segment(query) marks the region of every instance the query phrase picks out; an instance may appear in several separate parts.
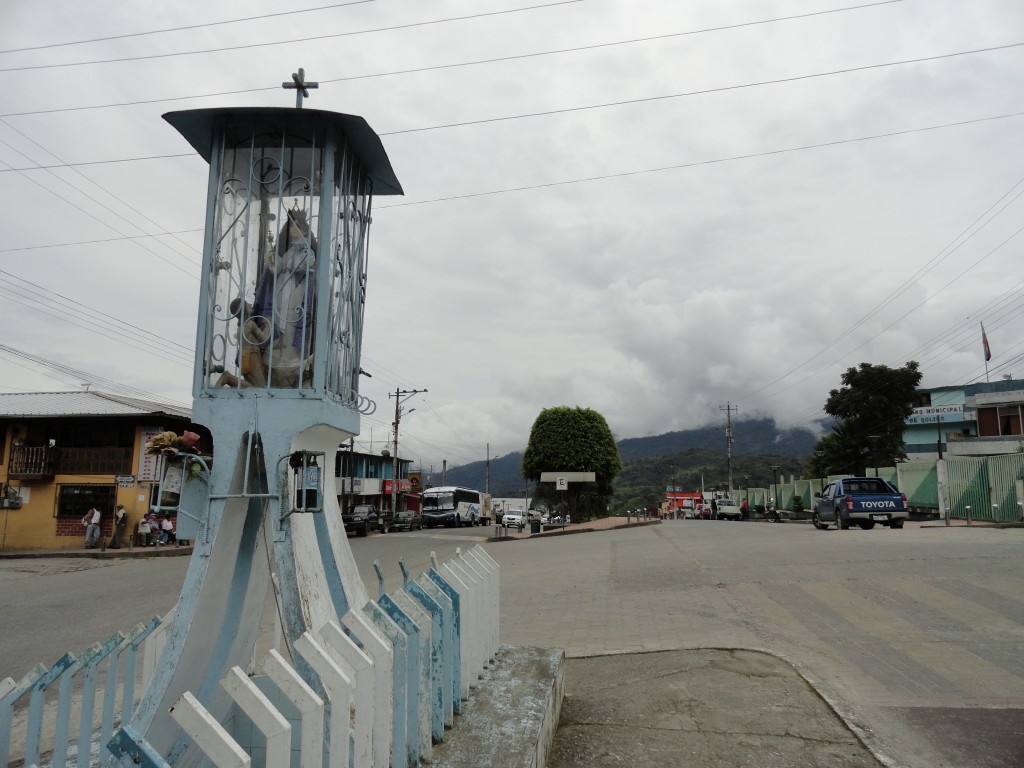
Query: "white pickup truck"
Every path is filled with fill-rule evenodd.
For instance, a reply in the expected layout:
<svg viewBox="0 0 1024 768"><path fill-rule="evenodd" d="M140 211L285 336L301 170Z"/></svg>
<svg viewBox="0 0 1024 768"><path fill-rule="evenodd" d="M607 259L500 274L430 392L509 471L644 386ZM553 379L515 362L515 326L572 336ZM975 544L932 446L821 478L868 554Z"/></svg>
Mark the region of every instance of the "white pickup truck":
<svg viewBox="0 0 1024 768"><path fill-rule="evenodd" d="M541 513L531 509L525 516L521 508L507 510L504 514L501 523L504 527L523 527L530 521L536 520L541 521Z"/></svg>

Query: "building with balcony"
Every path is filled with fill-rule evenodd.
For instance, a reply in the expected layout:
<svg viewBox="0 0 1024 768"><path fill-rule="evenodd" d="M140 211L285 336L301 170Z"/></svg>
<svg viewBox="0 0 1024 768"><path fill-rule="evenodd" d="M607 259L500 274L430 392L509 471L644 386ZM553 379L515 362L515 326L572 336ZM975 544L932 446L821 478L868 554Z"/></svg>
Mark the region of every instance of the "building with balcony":
<svg viewBox="0 0 1024 768"><path fill-rule="evenodd" d="M346 444L339 447L335 462L339 505L343 511L357 504L372 504L379 510L390 510L392 506L392 495L397 489L396 509L400 511L406 509L419 510L420 487L419 473L410 472L411 460L398 458L398 483L394 482L395 463L390 455L358 452Z"/></svg>
<svg viewBox="0 0 1024 768"><path fill-rule="evenodd" d="M129 533L150 506L150 496L157 482L158 458L144 454L148 438L163 431L196 431L208 441L208 431L191 423L190 410L158 403L97 392L76 391L14 394L0 394L0 550L81 548L84 540L83 514L95 505L103 512L103 541L109 542L112 532L112 515L115 504L123 504L129 514Z"/></svg>
<svg viewBox="0 0 1024 768"><path fill-rule="evenodd" d="M918 389L914 412L904 427L904 448L910 461L934 460L940 458L990 456L1014 453L1024 449L1024 431L1021 426L1024 407L1024 380L1003 379L995 382L982 382L966 385Z"/></svg>

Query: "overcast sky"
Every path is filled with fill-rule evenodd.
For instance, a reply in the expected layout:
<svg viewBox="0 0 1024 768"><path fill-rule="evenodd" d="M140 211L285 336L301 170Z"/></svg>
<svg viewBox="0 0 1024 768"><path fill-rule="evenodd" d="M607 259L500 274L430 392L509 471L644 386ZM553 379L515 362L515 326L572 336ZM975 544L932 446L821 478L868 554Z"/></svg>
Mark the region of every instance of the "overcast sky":
<svg viewBox="0 0 1024 768"><path fill-rule="evenodd" d="M2 345L67 369L0 350L0 392L128 386L138 393L189 405L208 166L160 116L167 111L222 106L293 106L295 93L279 87L299 67L320 84L307 106L362 115L381 136L406 196L377 198L371 239L363 391L379 405L357 442L378 451L388 437L396 388L430 390L405 402L400 453L426 468L468 463L522 449L539 410L556 405L593 407L604 415L617 439L724 423L726 405L738 407L738 419L773 416L781 426L810 425L845 368L863 361L897 366L918 359L928 387L985 380L980 325L984 321L993 356L989 376L1024 378L1024 199L1024 5L1018 0L905 0L858 5L854 0L377 0L329 5L280 0L143 2L7 0L0 16L0 185L3 237L0 247Z"/></svg>

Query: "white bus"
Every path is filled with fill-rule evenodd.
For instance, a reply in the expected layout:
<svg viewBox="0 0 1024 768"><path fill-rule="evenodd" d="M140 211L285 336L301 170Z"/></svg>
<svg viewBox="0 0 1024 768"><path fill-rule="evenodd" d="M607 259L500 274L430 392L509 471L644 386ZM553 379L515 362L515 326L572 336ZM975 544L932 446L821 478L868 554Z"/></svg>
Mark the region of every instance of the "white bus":
<svg viewBox="0 0 1024 768"><path fill-rule="evenodd" d="M422 492L421 513L424 525L429 528L441 525L448 527L457 527L465 525L487 525L490 521L490 495L475 490L451 486L429 488Z"/></svg>

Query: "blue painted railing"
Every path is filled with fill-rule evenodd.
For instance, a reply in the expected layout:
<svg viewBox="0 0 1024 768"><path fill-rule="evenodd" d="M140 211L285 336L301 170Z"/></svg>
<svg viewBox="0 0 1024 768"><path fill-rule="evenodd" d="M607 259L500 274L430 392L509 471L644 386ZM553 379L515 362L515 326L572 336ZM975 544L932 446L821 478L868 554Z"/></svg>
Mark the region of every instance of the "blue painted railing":
<svg viewBox="0 0 1024 768"><path fill-rule="evenodd" d="M137 663L139 652L143 650L144 668L152 666L162 646L162 633L157 631L166 625L165 619L155 618L137 626L129 634L117 633L102 644L95 644L78 655L67 653L48 669L40 663L17 682L9 678L0 683L0 767L19 757L25 766L46 765L61 768L73 765L82 767L104 762L111 756L106 747L117 724L127 721L136 701ZM97 701L101 674L105 668L97 718ZM44 726L47 709L53 712L52 725ZM143 671L141 683L143 688L149 680Z"/></svg>

